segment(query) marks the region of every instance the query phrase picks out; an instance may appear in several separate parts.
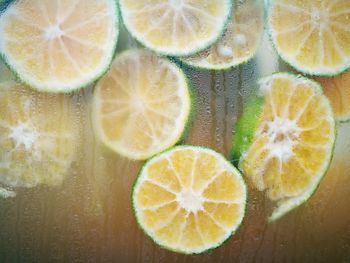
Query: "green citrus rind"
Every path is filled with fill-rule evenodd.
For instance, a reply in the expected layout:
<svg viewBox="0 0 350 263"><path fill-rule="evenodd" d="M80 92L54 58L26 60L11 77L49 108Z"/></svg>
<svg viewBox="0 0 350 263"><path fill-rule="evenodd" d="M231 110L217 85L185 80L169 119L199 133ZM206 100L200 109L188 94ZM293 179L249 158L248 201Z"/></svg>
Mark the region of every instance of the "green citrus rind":
<svg viewBox="0 0 350 263"><path fill-rule="evenodd" d="M80 83L73 85L65 86L60 83L55 85L49 85L36 81L31 80L21 74L16 68L13 62L10 61L8 57L1 49L1 41L0 44L0 60L4 60L3 61L13 73L17 79L25 85L31 87L31 88L40 92L57 93L68 93L76 91L80 89L85 88L93 84L97 81L108 71L110 67L116 52L118 42L119 34L119 27L120 21L119 17L118 2L117 0L107 0L113 3L115 20L115 36L112 42L111 50L109 50L108 55L103 66L101 66L97 73L96 73ZM9 0L4 0L3 6L6 7L5 11L10 8L17 1ZM0 12L2 5L0 1Z"/></svg>
<svg viewBox="0 0 350 263"><path fill-rule="evenodd" d="M166 56L189 56L204 50L212 45L223 35L230 20L232 15L233 5L234 0L225 0L227 6L226 13L222 16L225 18L222 23L222 25L215 35L214 35L206 41L202 41L201 43L196 46L189 48L184 49L178 48L169 48L165 47L161 48L156 47L144 38L142 34L133 29L126 17L124 7L122 2L126 0L119 0L119 8L124 25L132 36L141 44L145 47L159 54Z"/></svg>
<svg viewBox="0 0 350 263"><path fill-rule="evenodd" d="M258 39L256 45L247 55L242 58L236 59L232 59L232 61L227 63L218 64L214 64L210 63L207 61L196 61L189 59L186 57L179 57L178 59L185 64L186 64L191 67L196 69L211 70L224 71L229 70L240 65L248 63L255 55L256 54L262 39L264 28L265 15L265 11L262 3L260 1L262 0L258 0L253 4L259 5L261 20L262 25L261 26ZM222 38L221 36L221 38L214 43L214 44L218 44ZM195 57L201 54L196 54L192 56ZM231 19L235 15L233 11ZM206 52L208 49L208 52L210 48L203 51L201 52ZM233 10L238 10L234 6ZM231 21L230 19L229 24Z"/></svg>
<svg viewBox="0 0 350 263"><path fill-rule="evenodd" d="M295 209L299 207L309 200L316 191L318 187L328 170L332 159L335 145L336 131L336 124L332 107L328 99L324 94L321 85L315 81L292 73L280 72L261 79L262 80L273 78L275 76L284 76L296 78L312 83L313 87L321 94L323 94L323 98L332 115L334 134L328 158L324 162L325 164L308 189L304 191L301 195L277 202L277 206L266 220L270 223L274 222ZM264 95L260 92L256 92L248 104L237 124L231 152L231 158L233 163L237 164L241 171L240 161L242 161L242 157L252 144L255 133L264 101Z"/></svg>
<svg viewBox="0 0 350 263"><path fill-rule="evenodd" d="M112 146L110 141L104 134L102 128L98 125L99 121L99 113L95 110L97 106L93 106L92 116L94 125L93 124L94 131L97 136L104 145L110 150L122 157L132 160L146 160L159 153L166 150L171 148L175 145L184 141L187 137L191 128L193 118L194 118L196 106L196 98L194 89L193 89L189 80L186 75L175 63L164 57L161 58L169 64L177 75L181 80L182 84L181 86L185 92L186 110L185 119L182 124L180 131L174 139L166 145L159 151L154 151L151 153L137 156L117 147ZM143 49L132 49L130 50L126 50L117 55L115 59L120 59L138 52L151 52ZM94 92L94 98L98 95L95 95L98 86L98 82ZM96 105L96 99L93 100L93 105Z"/></svg>
<svg viewBox="0 0 350 263"><path fill-rule="evenodd" d="M299 65L293 61L293 59L288 58L284 53L278 46L276 42L275 34L271 28L271 19L272 15L271 15L274 2L278 2L275 0L266 0L267 17L267 21L268 33L273 46L276 51L281 59L288 65L302 73L312 76L317 76L332 77L340 75L349 69L350 69L350 57L348 62L336 69L328 70L330 69L319 69L313 70Z"/></svg>
<svg viewBox="0 0 350 263"><path fill-rule="evenodd" d="M247 205L247 188L246 184L242 175L236 167L230 164L223 155L211 149L202 146L184 145L179 145L158 154L153 157L146 162L141 169L134 182L131 193L132 206L134 215L137 223L140 228L145 234L145 235L161 248L177 253L187 255L193 255L207 253L212 251L217 248L221 246L231 238L239 229L243 222L246 213ZM177 150L181 150L184 149L190 149L200 150L205 152L210 153L225 161L231 169L232 172L239 176L237 176L241 182L244 189L244 200L242 203L244 207L240 220L233 228L225 237L222 241L217 243L210 247L204 249L200 251L189 251L181 250L171 247L165 245L160 241L159 241L145 228L140 219L136 202L136 191L139 186L141 181L145 176L145 170L151 163L159 158L159 159L165 155Z"/></svg>

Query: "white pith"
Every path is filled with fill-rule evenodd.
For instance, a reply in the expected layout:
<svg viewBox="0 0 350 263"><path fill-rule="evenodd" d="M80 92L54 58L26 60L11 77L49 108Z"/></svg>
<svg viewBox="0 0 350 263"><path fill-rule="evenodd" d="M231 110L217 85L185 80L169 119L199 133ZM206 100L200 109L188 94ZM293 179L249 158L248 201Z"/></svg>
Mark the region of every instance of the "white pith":
<svg viewBox="0 0 350 263"><path fill-rule="evenodd" d="M50 73L44 78L39 78L26 69L24 64L28 58L21 58L21 60L12 55L10 51L11 43L7 41L5 30L5 26L8 20L15 16L19 16L19 20L22 19L16 9L17 2L12 4L1 14L0 23L0 35L5 36L0 38L0 53L4 58L9 67L13 70L24 83L40 91L57 92L69 92L86 86L92 82L105 72L112 60L119 33L118 24L118 12L114 0L102 0L107 2L109 12L103 15L99 15L97 19L102 19L109 20L108 41L102 45L98 46L83 39L68 38L76 44L89 45L92 47L103 50L103 57L98 65L94 65L87 73L82 70L78 64L76 59L67 49L65 42L61 41L63 37L67 37L66 32L61 27L70 16L57 18L58 23L52 23L49 21L44 25L36 25L36 21L29 21L30 26L34 27L42 32L40 38L37 36L30 41L37 40L37 45L36 54L41 51L42 52L47 49L49 53L53 45L52 42L57 41L63 48L65 55L74 67L77 72L76 78L60 80L54 73L50 64ZM65 25L65 30L77 29L82 26L88 21L81 21L79 24ZM38 63L43 63L42 58L38 55ZM49 56L49 60L53 58ZM73 12L78 10L73 10ZM41 12L42 10L37 11Z"/></svg>
<svg viewBox="0 0 350 263"><path fill-rule="evenodd" d="M280 172L283 172L283 163L294 157L293 146L302 143L298 141L299 136L305 129L298 127L298 121L310 101L312 96L306 100L306 105L301 106L295 119L288 119L288 108L290 105L290 97L298 87L298 85L307 86L314 89L314 94L321 95L323 90L317 83L300 76L297 77L291 74L283 73L278 73L268 77L264 78L259 81L260 95L266 98L272 91L272 84L274 79L283 78L290 79L293 83L294 89L286 101L284 116L280 117L275 115L272 121L267 121L260 126L256 132L256 136L266 136L268 142L264 148L268 153L266 159L262 160L264 166L272 159L277 159L280 166ZM273 211L272 215L269 217L269 221L273 221L281 217L286 213L305 202L314 192L328 168L330 162L332 157L332 150L334 146L335 136L335 122L331 106L326 97L322 95L320 98L322 102L322 107L328 108L329 115L325 116L320 116L320 119L325 119L331 124L332 130L328 143L323 145L324 149L329 149L322 166L318 171L316 175L312 176L311 181L307 188L298 194L293 196L281 196L277 201L277 206ZM260 185L255 186L261 191L266 189L263 180L259 180ZM270 103L273 107L273 102L265 99L265 103ZM317 129L317 126L310 128L306 128L306 130L313 129ZM243 153L242 159L243 161L247 153ZM264 168L260 170L263 177Z"/></svg>
<svg viewBox="0 0 350 263"><path fill-rule="evenodd" d="M94 97L94 109L93 113L96 132L98 133L105 145L120 154L131 159L138 160L147 159L156 154L170 147L180 140L185 130L186 125L189 120L191 109L191 100L189 88L186 78L182 70L168 60L164 58L157 57L156 59L159 60L161 66L167 69L173 74L175 75L178 82L178 88L174 94L172 95L181 99L181 104L178 110L176 118L173 119L173 124L169 129L170 125L161 128L169 128L168 136L163 140L159 140L155 134L149 134L153 142L151 146L146 150L143 151L129 148L122 138L126 136L120 136L120 139L112 141L108 138L103 129L101 123L103 115L100 111L104 101L99 98L102 95L99 95L101 87L97 83L96 90L96 94ZM129 101L120 107L120 111L129 107L133 109L132 114L129 114L129 119L131 120L139 115L143 116L144 111L150 107L149 103L143 98L142 94L139 94L135 91L133 91L133 95ZM126 51L119 55L114 63L121 61L127 63L128 60L140 60L140 56L149 52L142 49L135 49ZM131 71L130 74L136 74L130 76L130 78L137 79L142 72ZM167 116L167 112L165 108L160 114ZM156 76L147 76L154 81L158 75ZM149 123L149 125L155 125L155 128L160 128L155 123ZM131 86L126 86L129 89L136 88ZM155 99L161 100L165 98L160 97ZM141 63L144 61L140 61L137 63ZM170 116L167 118L174 118Z"/></svg>
<svg viewBox="0 0 350 263"><path fill-rule="evenodd" d="M275 117L273 121L266 122L264 128L259 131L257 136L267 136L268 140L266 147L269 152L266 161L274 158L278 159L280 164L290 159L294 155L293 150L293 146L297 144L298 138L300 134L301 130L298 126L296 120L292 120L284 118ZM282 164L280 168L282 171Z"/></svg>
<svg viewBox="0 0 350 263"><path fill-rule="evenodd" d="M158 161L163 159L170 160L170 156L175 152L183 150L192 150L195 154L199 154L202 152L211 154L220 159L220 164L223 165L223 170L228 170L237 176L237 177L241 183L243 191L241 198L234 204L240 204L240 211L241 217L237 224L229 228L222 226L226 233L222 238L222 240L215 244L204 242L203 246L196 249L190 249L181 245L181 239L176 247L167 248L175 251L188 254L199 253L218 246L224 241L234 232L235 232L243 220L245 207L247 190L244 182L238 171L232 166L219 154L212 150L194 146L179 146L155 157L146 163L141 172L138 178L133 191L133 205L137 220L145 232L158 244L164 247L168 246L160 239L159 239L154 231L147 230L143 224L142 212L142 208L139 207L136 196L141 185L146 181L150 181L147 167ZM178 194L177 192L175 201L184 209L186 210L187 216L191 213L195 215L199 211L205 211L205 210L202 204L208 200L202 196L203 191L211 184L207 184L205 188L198 191L191 189L182 189ZM177 211L174 212L173 217L176 215ZM221 223L216 222L217 226ZM164 184L162 187L167 188ZM158 209L160 205L155 208ZM163 205L169 204L168 202ZM172 191L168 189L170 193ZM160 226L164 228L164 225ZM215 221L212 217L211 219Z"/></svg>
<svg viewBox="0 0 350 263"><path fill-rule="evenodd" d="M220 37L224 30L228 19L229 19L232 7L232 0L225 0L224 3L226 7L222 15L215 17L196 7L196 3L191 3L190 1L184 0L179 1L173 0L164 1L163 3L154 3L144 7L139 11L146 10L154 10L154 12L158 12L158 10L165 8L165 9L160 18L149 21L149 22L152 27L145 32L140 32L135 28L133 18L135 12L142 13L134 10L130 10L126 7L125 0L120 0L120 7L124 23L131 34L139 41L147 47L160 53L165 55L180 56L185 56L192 55L203 50L212 44ZM193 27L193 24L198 23L197 19L187 15L187 12L197 12L206 15L209 19L213 20L213 24L216 28L215 32L205 38L197 37L196 41L189 42L188 46L184 47L178 47L176 32L178 29L177 23L178 24L177 20L181 19L184 20L186 25ZM160 28L162 24L169 16L172 20L174 26L169 34L173 41L172 45L166 46L160 45L156 45L147 38L147 33L156 28ZM193 34L197 34L195 30L192 29Z"/></svg>
<svg viewBox="0 0 350 263"><path fill-rule="evenodd" d="M34 149L35 144L38 142L39 134L29 120L25 122L20 122L15 126L11 127L10 130L9 138L13 139L15 143L15 147L17 148L21 146L24 146L25 150L28 151L33 151Z"/></svg>
<svg viewBox="0 0 350 263"><path fill-rule="evenodd" d="M254 56L258 49L263 31L263 7L260 0L249 0L242 3L235 1L235 6L233 10L232 20L228 24L227 28L223 36L216 43L216 44L206 50L192 56L181 58L182 61L191 66L206 69L211 69L216 70L227 69L234 66L237 66L248 61ZM260 29L249 29L246 24L235 20L239 8L246 9L244 14L249 15L256 10L261 11L256 17L252 15L252 19L258 19L261 23ZM254 32L256 35L254 40L256 43L252 48L239 55L234 50L234 45L239 46L243 49L247 44L249 40L249 36ZM225 60L220 63L213 63L208 58L213 50L215 50L218 56ZM235 28L238 24L243 26L238 26L239 30L236 32ZM240 5L246 5L250 8L240 7Z"/></svg>
<svg viewBox="0 0 350 263"><path fill-rule="evenodd" d="M331 27L336 16L329 12L332 10L332 6L327 6L323 3L315 1L315 5L316 3L320 4L310 10L306 9L302 9L296 5L288 4L275 0L270 0L271 4L269 5L270 13L268 21L270 34L275 47L280 57L289 64L298 70L298 71L312 75L325 76L334 76L344 71L350 67L350 55L344 52L338 42L336 36ZM299 46L289 53L281 49L277 42L278 32L273 29L271 20L275 16L274 12L277 6L292 12L301 12L308 15L310 18L294 28L287 28L280 33L284 34L302 29L304 25L310 25L310 30L306 33L305 37L301 43L297 43ZM305 47L306 42L315 31L317 31L320 38L320 51L318 56L320 59L319 63L313 66L305 65L301 62L297 60L297 58L303 48L312 49L316 47ZM325 32L332 35L333 39L333 43L343 60L336 65L331 67L324 64L323 60L325 56L323 38ZM343 27L347 32L347 26L336 22L337 26ZM341 0L328 1L334 4ZM343 11L338 13L342 15Z"/></svg>

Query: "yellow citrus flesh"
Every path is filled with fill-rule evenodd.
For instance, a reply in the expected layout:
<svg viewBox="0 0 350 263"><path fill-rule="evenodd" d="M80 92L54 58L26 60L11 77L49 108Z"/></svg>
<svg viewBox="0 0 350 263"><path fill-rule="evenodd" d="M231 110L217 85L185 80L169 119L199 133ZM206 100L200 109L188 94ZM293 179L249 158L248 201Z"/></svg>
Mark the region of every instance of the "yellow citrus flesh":
<svg viewBox="0 0 350 263"><path fill-rule="evenodd" d="M323 77L319 77L315 79L320 82L324 88L324 92L329 99L333 107L335 116L337 120L342 121L348 121L350 118L350 70L338 76L329 78Z"/></svg>
<svg viewBox="0 0 350 263"><path fill-rule="evenodd" d="M250 178L254 186L261 191L266 190L269 198L275 201L280 201L279 209L287 199L294 200L296 204L306 200L313 192L326 171L330 162L335 138L335 122L329 102L316 82L286 73L279 73L263 79L260 83L261 90L264 96L264 102L261 115L259 119L253 141L247 152L243 154L240 165L246 176Z"/></svg>
<svg viewBox="0 0 350 263"><path fill-rule="evenodd" d="M74 111L72 106L63 96L42 94L32 91L26 87L14 83L11 85L0 85L0 182L8 186L31 187L42 184L50 185L51 186L60 184L64 178L75 156L77 144L77 130L73 116Z"/></svg>
<svg viewBox="0 0 350 263"><path fill-rule="evenodd" d="M230 0L218 0L214 1L200 0L183 0L179 1L175 0L168 1L158 0L154 1L142 0L120 0L120 6L123 20L130 33L141 42L148 47L164 54L175 55L190 55L204 49L217 40L223 32L227 21L231 12L232 4Z"/></svg>
<svg viewBox="0 0 350 263"><path fill-rule="evenodd" d="M182 72L177 66L166 59L159 57L152 53L141 50L131 50L123 53L116 58L109 73L100 80L96 87L94 97L94 124L97 135L108 147L122 155L132 159L146 159L157 153L166 149L178 142L183 133L190 114L191 104L189 90L185 77Z"/></svg>
<svg viewBox="0 0 350 263"><path fill-rule="evenodd" d="M118 27L116 4L114 0L76 0L72 1L62 0L33 0L31 1L16 1L7 8L0 18L0 51L8 63L24 82L40 90L56 92L69 91L83 86L91 82L103 73L111 62L118 35Z"/></svg>
<svg viewBox="0 0 350 263"><path fill-rule="evenodd" d="M349 28L350 20L350 2L341 0L323 0L325 1L313 0L298 1L292 0L280 0L272 2L270 10L269 22L272 38L279 54L284 59L294 67L303 72L316 75L334 75L340 73L350 66L350 32Z"/></svg>
<svg viewBox="0 0 350 263"><path fill-rule="evenodd" d="M188 254L201 252L218 246L232 234L239 226L243 219L246 199L246 188L242 178L238 171L220 155L212 150L190 146L179 146L152 159L144 166L135 185L133 193L133 203L137 219L144 231L158 244L171 250Z"/></svg>
<svg viewBox="0 0 350 263"><path fill-rule="evenodd" d="M238 65L249 60L256 52L263 30L263 12L262 1L258 0L246 0L244 1L236 1L235 4L234 13L225 33L219 41L209 49L199 53L190 57L183 58L183 61L193 66L211 69L223 69Z"/></svg>

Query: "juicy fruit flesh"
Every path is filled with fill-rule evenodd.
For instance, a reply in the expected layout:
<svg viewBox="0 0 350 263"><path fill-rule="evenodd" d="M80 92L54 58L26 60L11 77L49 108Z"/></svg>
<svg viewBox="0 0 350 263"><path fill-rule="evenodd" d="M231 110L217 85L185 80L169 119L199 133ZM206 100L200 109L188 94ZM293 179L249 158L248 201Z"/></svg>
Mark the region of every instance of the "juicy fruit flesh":
<svg viewBox="0 0 350 263"><path fill-rule="evenodd" d="M35 0L31 1L16 1L3 13L0 19L0 49L9 64L25 82L39 89L56 91L69 90L83 86L98 76L109 64L113 54L114 46L118 33L116 28L117 20L115 2L108 0L86 0L66 1L52 0L48 1Z"/></svg>
<svg viewBox="0 0 350 263"><path fill-rule="evenodd" d="M203 50L205 44L208 45L220 36L230 12L230 1L225 0L209 1L204 0L194 1L187 0L177 1L167 1L159 0L155 1L139 0L122 0L120 4L124 21L128 29L136 38L147 46L157 50L157 51L174 55L185 55L189 53L196 53L199 49Z"/></svg>
<svg viewBox="0 0 350 263"><path fill-rule="evenodd" d="M350 2L341 0L327 0L323 1L313 0L302 1L286 0L272 1L273 6L270 12L270 27L275 45L281 56L299 70L304 72L313 74L332 75L342 71L350 66L350 33L349 29L350 19Z"/></svg>
<svg viewBox="0 0 350 263"><path fill-rule="evenodd" d="M238 172L222 157L212 151L187 147L180 147L153 159L153 160L146 164L135 187L133 195L135 209L138 220L145 231L159 244L173 250L185 253L199 253L219 245L238 227L242 220L244 213L246 194L245 185Z"/></svg>
<svg viewBox="0 0 350 263"><path fill-rule="evenodd" d="M172 63L149 52L138 50L134 50L120 55L113 64L109 73L98 83L95 94L95 124L105 143L117 152L133 159L145 159L169 147L177 142L184 131L190 112L190 100L187 84L182 72Z"/></svg>
<svg viewBox="0 0 350 263"><path fill-rule="evenodd" d="M183 58L184 61L195 66L201 66L209 68L225 68L239 64L248 60L256 51L263 29L263 9L260 0L247 0L243 1L236 1L235 4L234 13L232 19L228 25L225 33L219 41L209 49L187 58Z"/></svg>
<svg viewBox="0 0 350 263"><path fill-rule="evenodd" d="M57 185L61 183L65 175L73 160L76 144L76 129L72 115L73 109L65 101L63 97L36 93L23 86L14 84L9 88L4 86L0 86L0 182L10 186L32 187L40 184L53 185Z"/></svg>
<svg viewBox="0 0 350 263"><path fill-rule="evenodd" d="M335 135L333 114L328 102L319 87L311 81L301 78L294 77L287 74L278 74L260 81L260 86L265 99L264 103L252 144L244 155L240 164L246 175L250 178L257 189L268 191L268 197L272 200L279 200L298 196L306 191L317 182L326 170L331 157Z"/></svg>
<svg viewBox="0 0 350 263"><path fill-rule="evenodd" d="M341 75L332 78L320 77L316 78L322 85L324 89L325 94L329 99L333 107L336 119L340 121L346 121L350 119L350 70Z"/></svg>

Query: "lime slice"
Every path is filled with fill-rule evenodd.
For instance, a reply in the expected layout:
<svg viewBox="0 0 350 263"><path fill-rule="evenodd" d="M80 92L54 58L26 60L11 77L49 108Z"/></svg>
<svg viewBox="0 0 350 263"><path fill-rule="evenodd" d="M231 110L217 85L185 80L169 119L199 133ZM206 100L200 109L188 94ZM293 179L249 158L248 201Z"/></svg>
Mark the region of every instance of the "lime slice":
<svg viewBox="0 0 350 263"><path fill-rule="evenodd" d="M217 43L208 49L192 56L180 59L185 63L195 67L207 69L220 70L230 68L246 62L253 57L259 45L263 30L263 5L261 0L246 0L242 1L236 1L235 4L234 13L225 33Z"/></svg>
<svg viewBox="0 0 350 263"><path fill-rule="evenodd" d="M119 55L113 63L110 72L100 80L95 89L93 105L93 117L96 134L104 144L116 152L131 159L146 159L176 144L183 136L190 120L191 108L191 96L185 75L175 64L150 52L142 50L129 50Z"/></svg>
<svg viewBox="0 0 350 263"><path fill-rule="evenodd" d="M285 61L294 67L299 71L309 74L316 75L325 75L329 76L338 74L350 67L350 32L349 27L350 5L350 1L336 0L325 0L321 1L317 0L302 1L288 0L272 0L270 4L269 13L269 24L271 36L278 53Z"/></svg>
<svg viewBox="0 0 350 263"><path fill-rule="evenodd" d="M0 59L0 83L15 81L15 77L14 75L2 61Z"/></svg>
<svg viewBox="0 0 350 263"><path fill-rule="evenodd" d="M156 243L162 247L176 252L188 254L200 253L218 247L238 229L244 217L247 194L246 186L238 170L234 167L222 156L212 150L193 146L178 146L151 159L143 167L133 189L132 198L135 215L138 223L147 235Z"/></svg>
<svg viewBox="0 0 350 263"><path fill-rule="evenodd" d="M232 0L218 0L214 1L202 0L171 0L167 1L159 0L152 1L144 0L119 0L121 12L125 25L130 33L140 42L147 47L159 53L168 55L177 56L191 55L207 48L221 37L230 18L232 6Z"/></svg>
<svg viewBox="0 0 350 263"><path fill-rule="evenodd" d="M331 106L328 100L317 83L306 78L286 73L278 73L259 80L260 90L260 95L251 102L256 106L245 111L238 123L234 142L233 159L239 159L239 167L258 190L267 192L267 197L277 205L269 219L273 221L281 217L286 213L305 202L315 191L322 178L328 169L332 156L335 139L335 122Z"/></svg>
<svg viewBox="0 0 350 263"><path fill-rule="evenodd" d="M0 183L12 187L32 187L43 184L52 186L61 184L71 164L74 159L77 146L77 130L73 116L74 108L63 96L59 95L40 94L20 85L13 82L12 86L0 84Z"/></svg>
<svg viewBox="0 0 350 263"><path fill-rule="evenodd" d="M118 13L115 0L89 0L61 1L55 0L49 1L34 0L30 1L15 1L0 15L0 53L7 63L23 82L41 91L56 92L68 92L85 86L94 81L107 70L112 60L118 36Z"/></svg>
<svg viewBox="0 0 350 263"><path fill-rule="evenodd" d="M323 86L325 95L328 97L333 107L335 116L337 120L341 122L345 122L350 120L350 70L338 76L329 78L325 77L317 77L316 80L320 82Z"/></svg>

